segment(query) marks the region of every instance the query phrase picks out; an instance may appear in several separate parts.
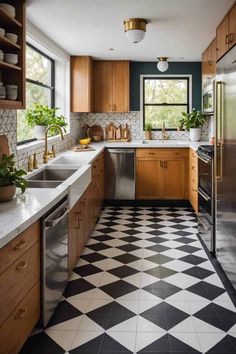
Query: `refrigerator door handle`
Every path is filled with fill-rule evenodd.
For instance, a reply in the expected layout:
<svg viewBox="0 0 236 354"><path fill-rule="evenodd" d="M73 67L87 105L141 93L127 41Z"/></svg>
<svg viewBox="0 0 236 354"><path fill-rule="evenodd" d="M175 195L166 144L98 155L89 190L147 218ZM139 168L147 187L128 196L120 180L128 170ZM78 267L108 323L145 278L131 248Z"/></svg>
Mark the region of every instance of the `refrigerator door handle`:
<svg viewBox="0 0 236 354"><path fill-rule="evenodd" d="M216 177L219 182L222 182L223 172L222 150L223 140L223 82L221 81L217 81L216 84L216 138L215 142L216 146L215 151L216 171Z"/></svg>

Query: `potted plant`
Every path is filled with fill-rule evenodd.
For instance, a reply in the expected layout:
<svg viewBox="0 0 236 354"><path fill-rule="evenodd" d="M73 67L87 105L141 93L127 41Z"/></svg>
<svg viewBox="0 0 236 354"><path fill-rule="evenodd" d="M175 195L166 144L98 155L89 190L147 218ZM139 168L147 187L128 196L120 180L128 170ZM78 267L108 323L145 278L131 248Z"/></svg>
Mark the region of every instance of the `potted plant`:
<svg viewBox="0 0 236 354"><path fill-rule="evenodd" d="M56 112L57 112L59 108L51 108L45 105L42 105L38 103L34 103L33 106L26 110L26 117L27 123L30 127L34 127L35 129L35 137L38 139L44 139L45 137L45 132L48 126L54 124L58 125L63 128L64 128L64 131L67 124L64 116L56 116Z"/></svg>
<svg viewBox="0 0 236 354"><path fill-rule="evenodd" d="M190 113L182 112L183 117L180 121L179 123L188 131L189 131L189 137L191 141L199 141L201 136L201 128L205 122L206 121L206 117L202 112L197 110L194 107Z"/></svg>
<svg viewBox="0 0 236 354"><path fill-rule="evenodd" d="M146 123L145 126L145 139L148 140L152 140L152 130L153 128L151 123Z"/></svg>
<svg viewBox="0 0 236 354"><path fill-rule="evenodd" d="M0 202L5 202L10 200L14 197L15 193L16 187L20 188L22 193L24 193L27 186L27 181L22 177L27 174L26 173L25 171L16 169L15 167L14 154L9 155L9 156L4 154L1 159L0 162Z"/></svg>

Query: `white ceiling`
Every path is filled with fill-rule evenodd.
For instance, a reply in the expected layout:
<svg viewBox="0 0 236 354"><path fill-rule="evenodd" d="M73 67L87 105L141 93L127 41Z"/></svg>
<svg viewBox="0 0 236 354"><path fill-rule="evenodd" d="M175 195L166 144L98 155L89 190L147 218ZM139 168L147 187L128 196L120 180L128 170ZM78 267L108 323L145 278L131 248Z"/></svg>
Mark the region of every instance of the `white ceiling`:
<svg viewBox="0 0 236 354"><path fill-rule="evenodd" d="M71 55L89 55L98 59L123 59L139 61L155 61L158 56L165 56L170 57L170 61L193 61L201 59L201 53L215 36L215 28L235 0L39 0L27 0L27 18ZM123 20L130 17L140 17L148 20L147 30L144 40L137 44L129 43L123 29ZM109 48L114 48L114 51L109 51Z"/></svg>

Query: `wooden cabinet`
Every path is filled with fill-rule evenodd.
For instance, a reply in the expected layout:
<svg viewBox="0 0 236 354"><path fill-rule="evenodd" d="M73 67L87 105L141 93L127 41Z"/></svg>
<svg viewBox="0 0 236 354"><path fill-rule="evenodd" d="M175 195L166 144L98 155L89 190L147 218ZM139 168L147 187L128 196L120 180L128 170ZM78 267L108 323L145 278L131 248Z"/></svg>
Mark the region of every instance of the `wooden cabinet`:
<svg viewBox="0 0 236 354"><path fill-rule="evenodd" d="M164 149L160 148L152 149L136 149L136 199L188 199L188 149L176 149L168 148Z"/></svg>
<svg viewBox="0 0 236 354"><path fill-rule="evenodd" d="M139 199L162 199L162 172L160 164L161 164L161 160L154 158L144 158L146 159L138 158L136 165L137 197Z"/></svg>
<svg viewBox="0 0 236 354"><path fill-rule="evenodd" d="M216 30L216 40L217 60L219 60L236 42L236 4L233 5L233 6L218 26Z"/></svg>
<svg viewBox="0 0 236 354"><path fill-rule="evenodd" d="M93 106L93 93L92 95L93 87L93 62L91 57L87 56L72 56L71 59L71 112L92 112Z"/></svg>
<svg viewBox="0 0 236 354"><path fill-rule="evenodd" d="M2 50L4 54L11 53L18 55L18 60L17 64L12 64L8 63L4 60L0 61L0 69L1 81L3 82L3 86L8 85L17 85L18 89L18 95L17 100L2 99L0 99L0 109L20 109L25 108L25 40L25 1L9 0L8 3L16 8L16 16L14 17L10 16L4 9L0 8L0 21L1 25L5 30L7 32L15 33L18 37L17 43L14 43L6 38L5 36L0 35L0 50Z"/></svg>
<svg viewBox="0 0 236 354"><path fill-rule="evenodd" d="M94 112L129 112L129 61L94 61L94 91L93 89L94 97Z"/></svg>
<svg viewBox="0 0 236 354"><path fill-rule="evenodd" d="M90 235L93 231L102 206L103 201L104 197L104 155L102 152L92 164L92 179L91 183L85 192L80 199L70 211L69 214L69 275L77 263L85 245L86 245Z"/></svg>
<svg viewBox="0 0 236 354"><path fill-rule="evenodd" d="M204 82L212 78L216 75L216 38L214 38L212 42L210 44L202 54L202 80L204 86Z"/></svg>
<svg viewBox="0 0 236 354"><path fill-rule="evenodd" d="M189 200L195 212L198 212L198 191L197 193L198 187L198 160L197 155L195 151L191 149L189 149Z"/></svg>
<svg viewBox="0 0 236 354"><path fill-rule="evenodd" d="M40 223L38 221L0 250L0 258L1 262L0 267L1 271L0 278L0 296L1 300L0 311L0 337L1 349L3 353L14 354L19 352L22 346L39 319L40 315L40 227Z"/></svg>

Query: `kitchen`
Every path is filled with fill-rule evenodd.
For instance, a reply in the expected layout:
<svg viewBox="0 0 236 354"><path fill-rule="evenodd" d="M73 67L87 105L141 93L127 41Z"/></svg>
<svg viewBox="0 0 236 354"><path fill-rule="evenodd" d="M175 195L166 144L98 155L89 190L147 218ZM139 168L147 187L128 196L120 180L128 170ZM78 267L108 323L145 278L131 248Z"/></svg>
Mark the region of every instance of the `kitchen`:
<svg viewBox="0 0 236 354"><path fill-rule="evenodd" d="M236 315L235 184L235 116L236 5L234 0L145 0L58 1L54 0L28 1L5 0L0 2L0 265L0 353L9 354L143 353L236 353Z"/></svg>

